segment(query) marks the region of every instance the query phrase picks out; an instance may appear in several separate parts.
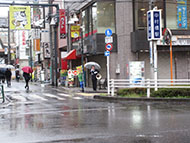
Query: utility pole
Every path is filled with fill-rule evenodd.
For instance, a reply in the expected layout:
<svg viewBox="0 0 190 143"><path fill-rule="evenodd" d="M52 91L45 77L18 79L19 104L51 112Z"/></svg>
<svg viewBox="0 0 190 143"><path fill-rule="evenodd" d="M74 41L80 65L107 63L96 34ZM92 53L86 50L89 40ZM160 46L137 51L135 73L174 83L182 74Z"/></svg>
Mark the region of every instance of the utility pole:
<svg viewBox="0 0 190 143"><path fill-rule="evenodd" d="M57 37L58 39L57 32L57 24L55 24L54 29L54 48L55 62L55 85L58 86L57 77L57 71L58 73L57 68L58 70L57 64L58 66L57 59L58 55L57 54Z"/></svg>
<svg viewBox="0 0 190 143"><path fill-rule="evenodd" d="M8 13L8 64L11 64L11 58L10 47L11 49L10 42L10 19L9 10Z"/></svg>
<svg viewBox="0 0 190 143"><path fill-rule="evenodd" d="M54 57L53 50L52 35L52 27L53 26L49 25L49 36L50 40L49 38L50 46L50 51L51 55L50 59L50 63L51 69L50 67L51 79L51 83L54 87ZM52 11L52 7L49 7L49 15L51 18ZM48 3L51 4L52 4L52 0L48 0ZM51 23L51 19L50 17L50 21Z"/></svg>
<svg viewBox="0 0 190 143"><path fill-rule="evenodd" d="M84 74L85 76L84 69L84 58L83 51L84 53L83 49L84 51L83 42L83 31L82 26L83 22L82 15L82 11L81 9L80 14L81 18L80 16L81 20L81 25L80 23L81 27L80 26L81 34L81 61L82 67L83 79L82 77L83 81L82 92L84 92L85 81L85 77Z"/></svg>

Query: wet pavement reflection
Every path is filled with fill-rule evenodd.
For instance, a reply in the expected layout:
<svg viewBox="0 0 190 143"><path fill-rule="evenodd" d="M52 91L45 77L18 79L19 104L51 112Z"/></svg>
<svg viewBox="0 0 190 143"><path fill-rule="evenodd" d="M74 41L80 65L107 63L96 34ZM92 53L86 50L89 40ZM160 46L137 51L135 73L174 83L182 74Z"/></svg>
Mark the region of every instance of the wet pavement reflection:
<svg viewBox="0 0 190 143"><path fill-rule="evenodd" d="M48 143L52 142L65 143L117 143L173 143L188 143L190 139L190 126L189 122L190 116L190 103L162 103L150 102L152 103L144 102L110 102L90 99L82 98L74 98L75 96L63 92L65 100L58 100L64 97L60 96L61 91L55 90L49 88L49 89L38 90L38 94L35 90L35 94L47 100L40 100L40 98L30 98L34 92L27 95L29 100L23 101L15 101L5 108L0 108L0 142L9 143ZM51 97L43 96L43 93L51 94L60 98Z"/></svg>

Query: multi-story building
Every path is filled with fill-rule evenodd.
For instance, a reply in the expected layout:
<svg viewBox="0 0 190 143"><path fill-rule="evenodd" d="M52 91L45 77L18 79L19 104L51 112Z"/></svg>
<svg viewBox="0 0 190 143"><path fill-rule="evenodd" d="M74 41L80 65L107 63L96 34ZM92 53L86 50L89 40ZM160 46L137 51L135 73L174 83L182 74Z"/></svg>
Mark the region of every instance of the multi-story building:
<svg viewBox="0 0 190 143"><path fill-rule="evenodd" d="M110 28L113 32L113 49L110 56L110 68L111 78L129 78L129 68L128 66L130 61L145 61L145 78L151 78L150 66L149 47L149 43L147 39L147 11L155 6L162 11L162 28L167 28L171 29L173 36L173 72L174 78L190 78L190 38L189 34L190 24L190 13L189 15L190 8L189 6L190 0L179 0L175 1L167 0L140 0L142 1L136 0L129 1L127 0L102 0L100 1L89 1L85 3L81 2L75 3L66 3L65 8L68 8L77 12L82 10L82 21L84 45L84 49L85 61L95 61L100 64L102 68L100 72L105 79L106 77L106 57L104 56L105 46L105 29ZM158 58L158 78L170 78L170 60L169 45L165 45L160 41L157 42ZM79 56L81 53L80 40L72 39L72 49L76 49ZM180 8L181 4L183 6L185 14L181 15L183 18L184 27L180 25ZM80 60L72 60L73 68L80 63Z"/></svg>

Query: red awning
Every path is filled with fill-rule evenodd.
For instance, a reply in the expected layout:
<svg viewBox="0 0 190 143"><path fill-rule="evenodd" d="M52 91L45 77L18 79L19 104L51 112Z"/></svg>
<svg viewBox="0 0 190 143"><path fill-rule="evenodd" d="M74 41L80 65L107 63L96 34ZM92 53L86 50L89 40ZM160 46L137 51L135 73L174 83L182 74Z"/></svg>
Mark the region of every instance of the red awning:
<svg viewBox="0 0 190 143"><path fill-rule="evenodd" d="M76 49L74 49L70 51L63 59L64 60L74 60L78 58L76 55Z"/></svg>

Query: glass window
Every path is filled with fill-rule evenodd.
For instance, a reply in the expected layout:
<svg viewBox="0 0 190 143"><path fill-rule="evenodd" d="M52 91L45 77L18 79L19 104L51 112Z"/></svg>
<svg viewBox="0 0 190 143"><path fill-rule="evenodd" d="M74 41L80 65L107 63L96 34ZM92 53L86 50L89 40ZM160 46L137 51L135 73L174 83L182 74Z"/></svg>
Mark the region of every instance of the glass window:
<svg viewBox="0 0 190 143"><path fill-rule="evenodd" d="M168 28L173 29L190 29L190 0L177 0L172 2L166 1L166 24Z"/></svg>
<svg viewBox="0 0 190 143"><path fill-rule="evenodd" d="M177 29L177 12L176 3L170 3L166 2L166 27L172 29Z"/></svg>
<svg viewBox="0 0 190 143"><path fill-rule="evenodd" d="M93 32L97 32L97 3L94 3L92 6L92 20L93 20L92 24Z"/></svg>
<svg viewBox="0 0 190 143"><path fill-rule="evenodd" d="M142 1L136 0L135 1L135 8L134 13L135 11L134 15L135 21L135 28L136 30L139 29L137 30L141 29L145 29L147 26L147 12L151 6L149 2L150 1L144 0L140 0ZM162 10L162 21L164 24L164 19L163 21L164 15L163 9L164 5L163 0L154 0L153 3L152 7L158 6L157 7L157 8Z"/></svg>
<svg viewBox="0 0 190 143"><path fill-rule="evenodd" d="M97 2L97 32L100 33L105 33L105 30L108 28L110 28L114 34L115 32L115 7L114 2Z"/></svg>
<svg viewBox="0 0 190 143"><path fill-rule="evenodd" d="M83 27L83 33L84 35L88 33L89 33L89 29L88 16L88 9L87 9L82 12L83 25L82 23Z"/></svg>
<svg viewBox="0 0 190 143"><path fill-rule="evenodd" d="M82 12L83 24L83 33L89 35L91 35L93 33L105 33L105 30L109 28L111 29L114 34L115 32L115 6L114 2L107 2L103 1L105 2L97 2L92 5Z"/></svg>

